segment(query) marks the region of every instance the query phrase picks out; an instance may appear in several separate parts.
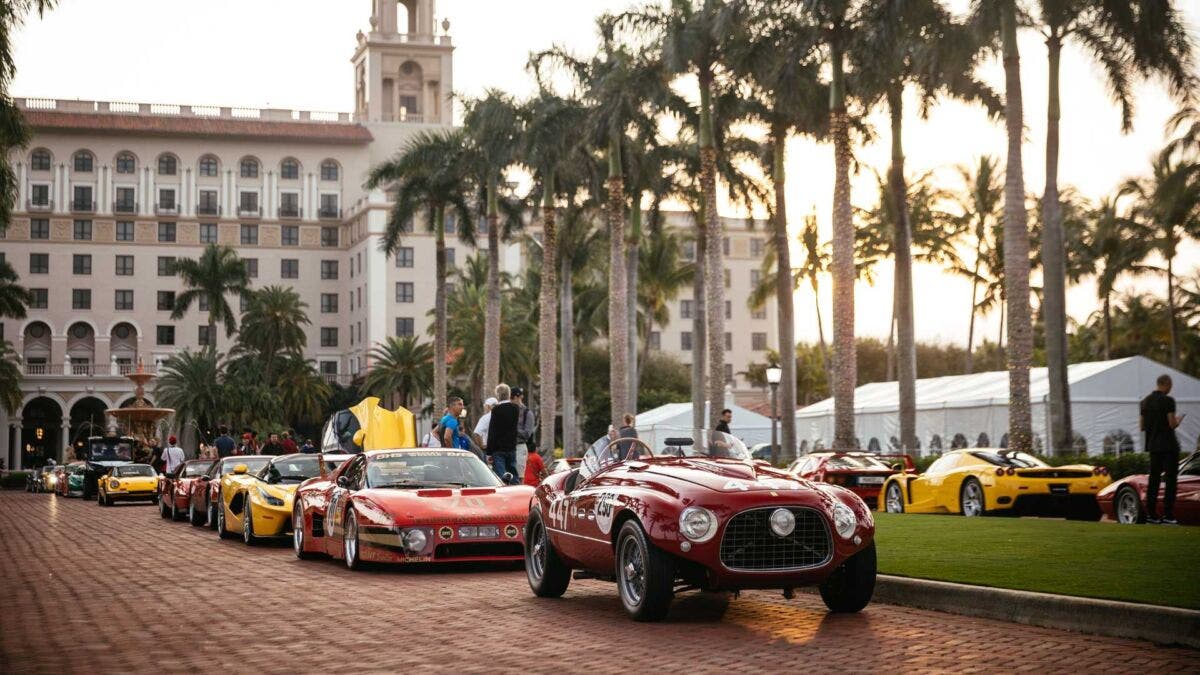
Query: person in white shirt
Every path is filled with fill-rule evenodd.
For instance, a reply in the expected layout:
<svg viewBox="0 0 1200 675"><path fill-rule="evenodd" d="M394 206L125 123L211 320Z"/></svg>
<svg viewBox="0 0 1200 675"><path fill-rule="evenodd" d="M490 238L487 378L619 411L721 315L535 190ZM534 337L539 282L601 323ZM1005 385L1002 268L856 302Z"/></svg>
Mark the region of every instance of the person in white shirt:
<svg viewBox="0 0 1200 675"><path fill-rule="evenodd" d="M164 471L168 474L174 473L185 461L185 455L183 449L177 445L177 438L173 435L168 438L168 445L163 451Z"/></svg>
<svg viewBox="0 0 1200 675"><path fill-rule="evenodd" d="M476 443L481 449L486 450L486 441L491 418L491 411L494 406L498 404L498 400L494 397L489 397L484 403L484 414L482 414L473 431L473 436Z"/></svg>

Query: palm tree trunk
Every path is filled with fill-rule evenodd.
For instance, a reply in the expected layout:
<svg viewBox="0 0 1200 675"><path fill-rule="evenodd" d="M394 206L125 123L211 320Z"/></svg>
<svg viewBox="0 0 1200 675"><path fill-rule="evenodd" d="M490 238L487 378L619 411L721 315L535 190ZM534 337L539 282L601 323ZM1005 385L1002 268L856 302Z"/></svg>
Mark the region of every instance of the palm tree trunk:
<svg viewBox="0 0 1200 675"><path fill-rule="evenodd" d="M628 400L628 327L626 276L624 249L625 243L625 216L626 202L620 152L621 136L615 133L609 142L609 176L607 182L609 200L607 210L608 225L610 242L608 328L610 355L610 423L619 428L623 414L630 412Z"/></svg>
<svg viewBox="0 0 1200 675"><path fill-rule="evenodd" d="M1004 342L1006 323L1005 325L1006 311L1006 306L1003 299L1000 304L1000 320L997 346L1000 352L1003 356L1005 345L1005 340Z"/></svg>
<svg viewBox="0 0 1200 675"><path fill-rule="evenodd" d="M1054 454L1066 454L1072 451L1072 426L1069 389L1065 299L1066 266L1062 213L1057 180L1059 153L1060 99L1059 82L1062 42L1056 32L1047 41L1049 64L1049 80L1046 155L1046 182L1042 205L1044 220L1042 239L1043 283L1043 312L1049 391L1047 406L1051 449Z"/></svg>
<svg viewBox="0 0 1200 675"><path fill-rule="evenodd" d="M705 278L707 327L705 332L708 352L707 397L709 405L708 428L716 427L723 409L726 379L725 364L724 311L725 301L722 229L717 206L716 184L717 156L714 140L711 100L712 73L702 71L700 79L700 182L705 211L704 227L707 240Z"/></svg>
<svg viewBox="0 0 1200 675"><path fill-rule="evenodd" d="M916 400L915 385L917 372L913 307L912 254L912 238L906 182L904 176L904 159L902 139L902 90L897 88L889 92L888 98L891 120L892 147L890 183L895 213L894 243L895 267L894 311L896 325L900 431L901 447L906 451L914 450L919 446L916 431Z"/></svg>
<svg viewBox="0 0 1200 675"><path fill-rule="evenodd" d="M561 300L560 312L561 376L563 445L565 457L572 457L579 447L579 442L576 434L575 391L575 328L573 306L572 272L569 260L564 256L561 262L560 296Z"/></svg>
<svg viewBox="0 0 1200 675"><path fill-rule="evenodd" d="M707 252L707 238L701 223L705 222L702 212L697 223L696 253L694 265L693 290L691 395L693 408L692 426L696 429L706 428L705 407L705 376L706 372L705 307L705 273Z"/></svg>
<svg viewBox="0 0 1200 675"><path fill-rule="evenodd" d="M632 196L632 205L630 213L630 230L626 248L627 300L627 336L628 400L631 406L630 412L636 414L640 376L638 358L638 323L637 318L639 305L638 298L639 249L642 231L641 193L637 190ZM649 321L645 332L650 333Z"/></svg>
<svg viewBox="0 0 1200 675"><path fill-rule="evenodd" d="M855 334L855 299L854 286L856 275L854 256L855 233L852 216L849 168L851 157L845 96L842 46L835 41L833 45L830 125L834 144L835 178L833 201L833 227L832 258L834 334L832 395L834 399L834 451L853 451L858 449L855 432L854 401L857 373Z"/></svg>
<svg viewBox="0 0 1200 675"><path fill-rule="evenodd" d="M435 272L436 276L435 295L435 314L433 382L433 408L435 415L446 407L447 400L447 332L446 277L445 214L443 206L439 205L435 207Z"/></svg>
<svg viewBox="0 0 1200 675"><path fill-rule="evenodd" d="M777 259L776 272L776 288L778 345L781 374L779 389L779 408L781 419L780 457L772 456L772 464L778 464L780 460L789 462L796 457L796 354L794 330L794 290L787 223L786 190L786 152L787 132L778 128L772 136L773 160L772 174L775 205L773 236Z"/></svg>
<svg viewBox="0 0 1200 675"><path fill-rule="evenodd" d="M896 381L895 345L898 302L897 284L893 283L892 311L889 323L889 332L885 348L885 381Z"/></svg>
<svg viewBox="0 0 1200 675"><path fill-rule="evenodd" d="M1111 334L1112 330L1111 319L1110 293L1105 293L1103 300L1103 350L1104 360L1111 360Z"/></svg>
<svg viewBox="0 0 1200 675"><path fill-rule="evenodd" d="M1167 292L1167 304L1169 316L1170 345L1171 363L1172 367L1178 370L1181 366L1179 355L1179 341L1177 315L1175 303L1175 287L1173 269L1173 254L1174 250L1172 247L1172 255L1167 256L1166 272L1168 285Z"/></svg>
<svg viewBox="0 0 1200 675"><path fill-rule="evenodd" d="M977 294L979 278L979 272L982 250L983 239L981 235L977 240L977 244L975 252L975 259L972 276L971 295L971 310L968 334L966 360L966 373L969 374L973 372L973 341L975 329L976 317L978 312L977 303Z"/></svg>
<svg viewBox="0 0 1200 675"><path fill-rule="evenodd" d="M557 283L555 278L557 271L557 245L556 218L554 203L554 172L547 172L544 178L543 195L543 260L541 271L539 322L539 415L541 426L539 450L544 457L552 457L555 446L556 389L557 383L556 361L557 355Z"/></svg>
<svg viewBox="0 0 1200 675"><path fill-rule="evenodd" d="M825 375L827 388L832 388L832 381L831 360L824 333L822 316L820 308L820 298L818 282L815 276L810 278L810 282L814 295L814 305L817 322L819 344L822 357L823 368Z"/></svg>
<svg viewBox="0 0 1200 675"><path fill-rule="evenodd" d="M1032 428L1029 373L1033 347L1029 284L1030 266L1029 253L1030 243L1024 199L1024 186L1022 156L1023 108L1017 37L1016 7L1013 0L1006 0L1002 13L1003 59L1005 75L1006 125L1008 143L1004 206L1004 263L1008 316L1008 344L1007 361L1009 373L1009 450L1032 452Z"/></svg>
<svg viewBox="0 0 1200 675"><path fill-rule="evenodd" d="M501 299L499 271L500 247L498 189L498 176L489 176L487 191L487 219L488 259L487 282L487 302L485 320L483 388L487 392L491 392L499 382L500 359Z"/></svg>

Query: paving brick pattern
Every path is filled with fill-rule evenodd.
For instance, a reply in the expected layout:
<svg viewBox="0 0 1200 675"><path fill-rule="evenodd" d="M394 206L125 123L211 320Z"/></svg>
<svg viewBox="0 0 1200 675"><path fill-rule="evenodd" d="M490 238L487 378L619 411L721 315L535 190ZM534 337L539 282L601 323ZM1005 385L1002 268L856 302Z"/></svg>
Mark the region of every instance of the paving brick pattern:
<svg viewBox="0 0 1200 675"><path fill-rule="evenodd" d="M238 540L219 541L213 531L161 520L153 507L133 504L107 508L76 499L3 491L0 498L0 673L237 671L266 673L347 670L358 672L553 672L623 673L661 669L666 672L909 671L1196 671L1200 666L1199 652L884 605L872 605L859 615L830 616L816 595L801 594L789 602L776 593L748 592L738 599L690 594L677 601L667 622L641 625L625 619L611 583L575 580L563 600L534 599L520 569L382 570L351 572L335 561L298 561L285 544L248 548Z"/></svg>

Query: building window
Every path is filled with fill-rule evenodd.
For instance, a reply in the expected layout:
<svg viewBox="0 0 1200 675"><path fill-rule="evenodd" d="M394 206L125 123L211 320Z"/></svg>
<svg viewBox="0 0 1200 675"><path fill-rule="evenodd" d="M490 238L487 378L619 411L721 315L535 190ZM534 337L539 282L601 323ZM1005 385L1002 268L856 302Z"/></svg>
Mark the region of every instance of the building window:
<svg viewBox="0 0 1200 675"><path fill-rule="evenodd" d="M724 347L725 351L732 351L733 347L732 334L733 333L727 332L724 335Z"/></svg>
<svg viewBox="0 0 1200 675"><path fill-rule="evenodd" d="M116 241L134 241L134 234L135 232L134 223L130 221L118 221L116 224Z"/></svg>
<svg viewBox="0 0 1200 675"><path fill-rule="evenodd" d="M198 298L197 304L197 308L199 312L207 312L209 309L209 301L207 295L201 294Z"/></svg>
<svg viewBox="0 0 1200 675"><path fill-rule="evenodd" d="M756 269L752 269L750 272L750 282L752 288L755 288L760 284L761 280L761 270Z"/></svg>
<svg viewBox="0 0 1200 675"><path fill-rule="evenodd" d="M764 243L761 238L751 238L750 243L751 256L758 258L763 256Z"/></svg>
<svg viewBox="0 0 1200 675"><path fill-rule="evenodd" d="M87 212L94 211L95 207L92 195L92 186L88 185L77 185L73 187L73 193L72 210Z"/></svg>
<svg viewBox="0 0 1200 675"><path fill-rule="evenodd" d="M320 361L320 371L323 375L328 377L337 375L338 362L334 361Z"/></svg>
<svg viewBox="0 0 1200 675"><path fill-rule="evenodd" d="M294 247L299 245L299 230L298 226L292 225L285 225L281 227L281 244L284 246L290 246Z"/></svg>
<svg viewBox="0 0 1200 675"><path fill-rule="evenodd" d="M242 191L239 196L239 213L248 214L255 214L259 213L258 196L258 192Z"/></svg>
<svg viewBox="0 0 1200 675"><path fill-rule="evenodd" d="M292 158L287 158L282 161L280 167L280 178L286 180L293 180L299 178L300 170L300 166L298 161Z"/></svg>
<svg viewBox="0 0 1200 675"><path fill-rule="evenodd" d="M72 289L72 308L76 310L91 310L91 289Z"/></svg>
<svg viewBox="0 0 1200 675"><path fill-rule="evenodd" d="M240 241L242 245L258 245L258 225L252 225L244 224L240 226Z"/></svg>
<svg viewBox="0 0 1200 675"><path fill-rule="evenodd" d="M298 218L302 215L299 205L299 194L294 192L280 192L279 218Z"/></svg>
<svg viewBox="0 0 1200 675"><path fill-rule="evenodd" d="M41 184L35 184L30 186L31 190L30 202L31 206L49 207L49 185Z"/></svg>
<svg viewBox="0 0 1200 675"><path fill-rule="evenodd" d="M259 274L259 262L257 258L244 258L243 260L248 278L258 278Z"/></svg>
<svg viewBox="0 0 1200 675"><path fill-rule="evenodd" d="M157 309L160 311L171 311L174 309L175 301L175 292L171 291L165 291L159 290L156 295L157 305Z"/></svg>
<svg viewBox="0 0 1200 675"><path fill-rule="evenodd" d="M338 294L334 293L322 293L321 296L320 305L322 313L337 313L338 309Z"/></svg>
<svg viewBox="0 0 1200 675"><path fill-rule="evenodd" d="M689 331L685 331L681 333L680 349L684 351L691 351L693 347L692 333Z"/></svg>
<svg viewBox="0 0 1200 675"><path fill-rule="evenodd" d="M413 318L409 317L398 317L396 320L396 335L399 337L412 337L415 333L415 323Z"/></svg>
<svg viewBox="0 0 1200 675"><path fill-rule="evenodd" d="M339 244L338 228L331 226L321 227L321 247L337 247Z"/></svg>
<svg viewBox="0 0 1200 675"><path fill-rule="evenodd" d="M44 288L29 288L31 299L29 306L30 309L48 309L48 289Z"/></svg>
<svg viewBox="0 0 1200 675"><path fill-rule="evenodd" d="M92 221L88 220L75 220L73 228L73 239L77 241L88 241L92 240L92 234L93 230L92 225Z"/></svg>
<svg viewBox="0 0 1200 675"><path fill-rule="evenodd" d="M72 266L73 274L78 275L90 275L92 272L92 256L89 254L74 254L72 257Z"/></svg>
<svg viewBox="0 0 1200 675"><path fill-rule="evenodd" d="M259 174L259 164L257 160L251 158L247 158L240 161L240 177L245 178L258 178Z"/></svg>
<svg viewBox="0 0 1200 675"><path fill-rule="evenodd" d="M177 173L177 159L171 155L161 155L158 160L158 175L175 176Z"/></svg>
<svg viewBox="0 0 1200 675"><path fill-rule="evenodd" d="M396 302L403 303L412 303L414 300L414 284L411 282L397 282L395 292Z"/></svg>
<svg viewBox="0 0 1200 675"><path fill-rule="evenodd" d="M171 325L160 325L156 327L156 341L158 345L175 345L175 327Z"/></svg>
<svg viewBox="0 0 1200 675"><path fill-rule="evenodd" d="M212 340L212 335L209 330L210 326L206 325L198 325L198 344L201 346L207 346L215 344L215 340Z"/></svg>
<svg viewBox="0 0 1200 675"><path fill-rule="evenodd" d="M158 276L163 277L175 275L174 265L175 267L176 258L172 256L161 256L157 258L157 268Z"/></svg>
<svg viewBox="0 0 1200 675"><path fill-rule="evenodd" d="M176 223L172 222L160 222L158 225L158 241L162 243L172 243L176 241Z"/></svg>
<svg viewBox="0 0 1200 675"><path fill-rule="evenodd" d="M445 258L447 266L451 267L455 266L456 262L456 254L454 248L446 248L445 251Z"/></svg>
<svg viewBox="0 0 1200 675"><path fill-rule="evenodd" d="M444 230L445 234L457 234L457 220L454 213L447 213L445 216Z"/></svg>
<svg viewBox="0 0 1200 675"><path fill-rule="evenodd" d="M117 255L115 258L115 276L132 276L134 273L134 256L130 255Z"/></svg>
<svg viewBox="0 0 1200 675"><path fill-rule="evenodd" d="M218 160L214 156L206 155L199 160L198 171L199 175L205 177L214 177L218 176L219 168Z"/></svg>
<svg viewBox="0 0 1200 675"><path fill-rule="evenodd" d="M134 310L134 294L133 290L116 290L115 295L114 310Z"/></svg>
<svg viewBox="0 0 1200 675"><path fill-rule="evenodd" d="M30 157L31 170L36 171L49 171L51 168L51 156L48 150L42 149L37 149L32 152Z"/></svg>
<svg viewBox="0 0 1200 675"><path fill-rule="evenodd" d="M31 253L29 266L31 274L49 274L49 254L45 253Z"/></svg>
<svg viewBox="0 0 1200 675"><path fill-rule="evenodd" d="M658 331L651 331L649 335L649 348L653 350L661 350L661 333Z"/></svg>
<svg viewBox="0 0 1200 675"><path fill-rule="evenodd" d="M136 200L136 191L134 187L117 187L115 190L115 198L113 206L114 213L136 213L137 209Z"/></svg>
<svg viewBox="0 0 1200 675"><path fill-rule="evenodd" d="M765 307L761 307L752 311L752 319L758 320L762 320L766 319L766 311Z"/></svg>
<svg viewBox="0 0 1200 675"><path fill-rule="evenodd" d="M94 160L92 153L85 151L78 151L73 158L73 167L75 172L92 173Z"/></svg>
<svg viewBox="0 0 1200 675"><path fill-rule="evenodd" d="M199 239L201 244L215 244L218 240L218 226L214 223L199 223Z"/></svg>
<svg viewBox="0 0 1200 675"><path fill-rule="evenodd" d="M724 274L724 284L725 288L730 288L731 284L731 271L727 268L723 270Z"/></svg>
<svg viewBox="0 0 1200 675"><path fill-rule="evenodd" d="M176 193L175 189L165 188L159 190L159 194L158 207L160 210L169 211L176 209Z"/></svg>
<svg viewBox="0 0 1200 675"><path fill-rule="evenodd" d="M335 194L320 194L319 215L320 218L336 218L340 217L339 206L339 195Z"/></svg>
<svg viewBox="0 0 1200 675"><path fill-rule="evenodd" d="M337 181L339 174L339 168L337 163L332 160L324 160L320 166L320 179L323 181Z"/></svg>
<svg viewBox="0 0 1200 675"><path fill-rule="evenodd" d="M730 237L723 237L722 242L722 249L724 257L730 255Z"/></svg>
<svg viewBox="0 0 1200 675"><path fill-rule="evenodd" d="M411 247L401 247L397 250L396 257L396 268L410 268L414 267L414 249Z"/></svg>
<svg viewBox="0 0 1200 675"><path fill-rule="evenodd" d="M249 298L248 294L243 294L239 296L239 311L243 313L247 311L249 304Z"/></svg>
<svg viewBox="0 0 1200 675"><path fill-rule="evenodd" d="M322 347L338 347L338 328L334 327L322 327L320 331L320 342Z"/></svg>
<svg viewBox="0 0 1200 675"><path fill-rule="evenodd" d="M724 304L725 304L724 311L726 321L731 320L732 310L732 303L730 300L726 300Z"/></svg>
<svg viewBox="0 0 1200 675"><path fill-rule="evenodd" d="M30 239L49 239L49 219L32 219L30 222Z"/></svg>
<svg viewBox="0 0 1200 675"><path fill-rule="evenodd" d="M754 332L752 335L752 349L756 351L763 351L767 350L767 334L764 332Z"/></svg>
<svg viewBox="0 0 1200 675"><path fill-rule="evenodd" d="M116 157L115 166L116 173L121 174L133 174L136 170L136 160L132 154L128 153L121 153Z"/></svg>
<svg viewBox="0 0 1200 675"><path fill-rule="evenodd" d="M298 259L281 259L281 270L280 274L282 279L299 279L299 263Z"/></svg>
<svg viewBox="0 0 1200 675"><path fill-rule="evenodd" d="M680 301L680 315L681 319L693 319L693 300L686 299Z"/></svg>
<svg viewBox="0 0 1200 675"><path fill-rule="evenodd" d="M727 363L724 365L725 375L725 380L727 384L734 384L734 377L733 368L732 364Z"/></svg>
<svg viewBox="0 0 1200 675"><path fill-rule="evenodd" d="M322 260L320 263L320 274L322 280L334 280L338 279L338 261L334 260Z"/></svg>
<svg viewBox="0 0 1200 675"><path fill-rule="evenodd" d="M201 190L199 193L199 201L196 208L197 213L201 215L219 215L220 211L218 200L218 192L215 190Z"/></svg>

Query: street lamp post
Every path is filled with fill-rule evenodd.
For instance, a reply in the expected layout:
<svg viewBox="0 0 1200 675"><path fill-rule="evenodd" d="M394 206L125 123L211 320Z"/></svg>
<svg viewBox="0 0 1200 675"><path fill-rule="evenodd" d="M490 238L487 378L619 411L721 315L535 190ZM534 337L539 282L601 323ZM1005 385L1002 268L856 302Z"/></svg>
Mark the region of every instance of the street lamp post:
<svg viewBox="0 0 1200 675"><path fill-rule="evenodd" d="M779 447L777 441L777 421L778 417L777 404L777 394L778 386L781 380L782 373L782 369L776 366L772 366L766 369L766 378L771 390L771 464L776 467L779 463L780 456Z"/></svg>

